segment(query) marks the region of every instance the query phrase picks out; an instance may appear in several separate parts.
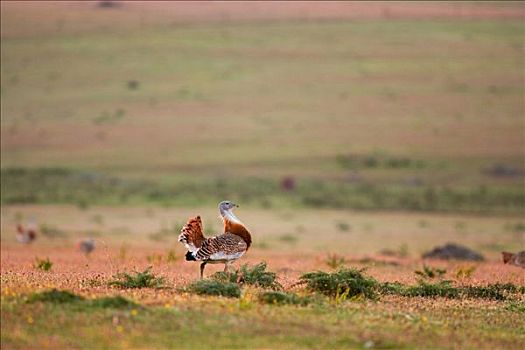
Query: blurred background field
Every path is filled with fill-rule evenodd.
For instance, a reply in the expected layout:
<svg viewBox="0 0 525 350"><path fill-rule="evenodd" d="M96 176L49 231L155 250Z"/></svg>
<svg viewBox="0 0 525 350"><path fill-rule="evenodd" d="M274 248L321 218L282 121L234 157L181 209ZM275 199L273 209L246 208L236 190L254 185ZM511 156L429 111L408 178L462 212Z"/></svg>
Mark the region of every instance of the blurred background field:
<svg viewBox="0 0 525 350"><path fill-rule="evenodd" d="M524 181L525 124L524 119L523 6L519 3L490 4L406 3L396 6L385 4L336 3L315 14L319 4L279 4L175 3L122 3L105 8L96 3L44 3L6 2L2 3L2 204L32 203L113 204L211 205L226 197L255 207L310 207L512 213L522 212L525 206Z"/></svg>

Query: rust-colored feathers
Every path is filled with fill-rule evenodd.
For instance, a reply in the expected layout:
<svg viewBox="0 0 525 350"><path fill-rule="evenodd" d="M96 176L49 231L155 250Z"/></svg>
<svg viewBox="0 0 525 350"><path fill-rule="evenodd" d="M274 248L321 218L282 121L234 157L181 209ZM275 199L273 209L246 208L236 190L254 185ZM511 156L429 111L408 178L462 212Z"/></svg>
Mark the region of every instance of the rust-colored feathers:
<svg viewBox="0 0 525 350"><path fill-rule="evenodd" d="M183 227L179 236L179 241L187 245L187 248L192 252L200 248L205 238L203 234L202 221L199 215L198 217L190 218L188 221Z"/></svg>
<svg viewBox="0 0 525 350"><path fill-rule="evenodd" d="M250 233L248 231L243 225L239 223L233 222L225 218L223 219L224 223L224 233L230 233L239 236L245 241L247 245L247 249L249 248L252 242Z"/></svg>

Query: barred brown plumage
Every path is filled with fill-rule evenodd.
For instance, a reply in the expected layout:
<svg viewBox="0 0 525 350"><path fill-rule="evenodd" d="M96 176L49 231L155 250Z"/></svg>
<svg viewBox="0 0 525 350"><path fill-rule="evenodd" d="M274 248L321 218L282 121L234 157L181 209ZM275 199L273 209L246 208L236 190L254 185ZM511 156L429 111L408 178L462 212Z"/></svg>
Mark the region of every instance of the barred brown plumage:
<svg viewBox="0 0 525 350"><path fill-rule="evenodd" d="M188 250L186 256L186 260L191 261L201 261L200 274L202 279L204 269L207 263L225 263L225 271L227 271L229 265L241 257L247 250L251 243L251 235L242 222L230 211L237 206L229 201L224 201L219 204L219 209L224 222L224 233L215 237L205 238L203 234L201 216L190 218L186 224L182 227L178 240L185 245Z"/></svg>

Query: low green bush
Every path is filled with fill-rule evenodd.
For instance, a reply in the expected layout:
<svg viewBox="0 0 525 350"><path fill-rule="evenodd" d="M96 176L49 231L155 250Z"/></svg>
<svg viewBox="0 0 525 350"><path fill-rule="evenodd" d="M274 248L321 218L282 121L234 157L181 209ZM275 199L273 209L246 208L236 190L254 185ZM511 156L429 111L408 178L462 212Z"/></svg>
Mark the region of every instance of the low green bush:
<svg viewBox="0 0 525 350"><path fill-rule="evenodd" d="M378 295L377 291L379 284L375 279L367 276L363 273L364 269L343 268L333 273L329 273L320 271L305 274L300 277L301 283L306 283L307 288L311 291L318 292L333 298L345 299L360 296L370 299L377 299Z"/></svg>
<svg viewBox="0 0 525 350"><path fill-rule="evenodd" d="M250 268L247 264L242 265L236 272L218 272L211 276L212 279L222 282L238 283L256 286L256 287L278 289L283 288L276 280L276 273L268 271L266 271L267 266L266 262L262 262Z"/></svg>
<svg viewBox="0 0 525 350"><path fill-rule="evenodd" d="M155 276L151 271L151 267L149 267L142 272L135 272L134 274L130 274L125 272L119 273L114 276L116 279L108 283L109 286L115 286L119 288L162 288L164 285L164 278L160 278Z"/></svg>
<svg viewBox="0 0 525 350"><path fill-rule="evenodd" d="M57 304L65 303L69 303L76 302L84 300L84 298L68 291L64 291L56 289L52 289L50 290L37 293L33 293L28 296L27 302L31 303L38 302L45 302Z"/></svg>
<svg viewBox="0 0 525 350"><path fill-rule="evenodd" d="M309 305L312 301L312 297L304 296L299 296L293 293L288 293L280 291L267 291L259 294L259 300L264 303L281 305L288 304L304 306Z"/></svg>
<svg viewBox="0 0 525 350"><path fill-rule="evenodd" d="M238 284L230 282L223 281L219 281L214 279L202 279L192 283L188 286L188 290L193 293L200 295L204 295L221 296L235 298L239 298L241 294L241 290Z"/></svg>

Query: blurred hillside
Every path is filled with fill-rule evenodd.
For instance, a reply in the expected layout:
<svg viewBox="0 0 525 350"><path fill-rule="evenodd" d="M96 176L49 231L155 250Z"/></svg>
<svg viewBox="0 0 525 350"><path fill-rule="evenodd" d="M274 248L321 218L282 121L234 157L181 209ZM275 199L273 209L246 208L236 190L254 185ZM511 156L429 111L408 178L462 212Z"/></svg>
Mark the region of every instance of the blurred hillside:
<svg viewBox="0 0 525 350"><path fill-rule="evenodd" d="M525 141L524 64L525 6L521 3L260 3L124 2L102 7L99 2L73 3L2 2L1 146L2 166L2 203L75 203L82 206L98 203L131 204L150 202L163 205L212 203L227 197L266 207L280 205L374 209L393 209L485 212L522 212L524 208Z"/></svg>

